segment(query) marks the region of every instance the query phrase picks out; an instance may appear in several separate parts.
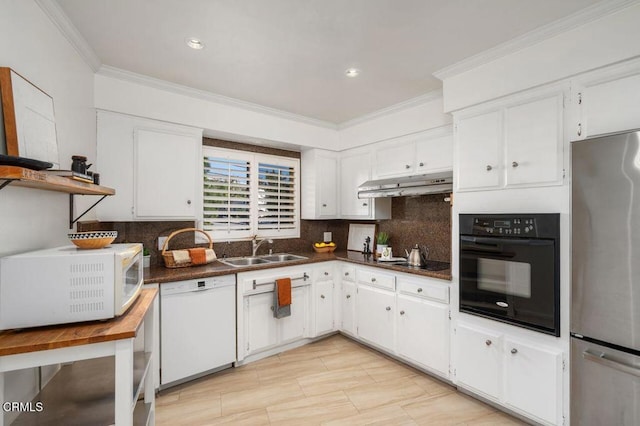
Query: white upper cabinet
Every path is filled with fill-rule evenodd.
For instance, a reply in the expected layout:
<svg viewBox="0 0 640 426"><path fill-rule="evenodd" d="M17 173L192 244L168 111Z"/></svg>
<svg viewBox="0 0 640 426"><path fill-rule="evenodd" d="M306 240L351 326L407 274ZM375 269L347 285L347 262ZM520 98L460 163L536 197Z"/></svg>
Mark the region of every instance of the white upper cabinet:
<svg viewBox="0 0 640 426"><path fill-rule="evenodd" d="M116 189L116 194L106 199L96 207L98 219L116 221L182 219L196 219L201 207L202 169L201 147L202 143L202 130L174 124L103 111L97 111L97 163L95 170L100 172L103 184Z"/></svg>
<svg viewBox="0 0 640 426"><path fill-rule="evenodd" d="M350 219L387 219L391 217L391 200L388 198L382 198L376 199L372 198L362 199L358 199L358 187L365 182L371 179L371 152L367 149L353 149L341 153L340 162L340 217Z"/></svg>
<svg viewBox="0 0 640 426"><path fill-rule="evenodd" d="M640 128L640 114L638 114L638 106L640 102L640 59L582 75L572 81L572 106L578 109L569 132L569 140L577 140L604 134L618 132Z"/></svg>
<svg viewBox="0 0 640 426"><path fill-rule="evenodd" d="M339 212L338 199L338 153L319 149L311 149L301 153L301 214L302 219L334 219L338 217Z"/></svg>
<svg viewBox="0 0 640 426"><path fill-rule="evenodd" d="M453 166L453 139L451 125L440 128L377 143L374 146L374 165L373 176L378 179L451 170Z"/></svg>
<svg viewBox="0 0 640 426"><path fill-rule="evenodd" d="M195 209L200 205L199 200L202 196L199 190L201 186L202 167L200 167L201 137L196 137L192 134L188 134L150 129L136 129L134 137L134 176L135 186L134 209L135 217L139 219L188 219L195 218L199 212Z"/></svg>
<svg viewBox="0 0 640 426"><path fill-rule="evenodd" d="M564 112L564 97L568 90L566 86L541 89L471 109L457 113L455 117L455 155L456 159L455 180L459 191L491 189L500 189L506 187L559 185L563 183Z"/></svg>

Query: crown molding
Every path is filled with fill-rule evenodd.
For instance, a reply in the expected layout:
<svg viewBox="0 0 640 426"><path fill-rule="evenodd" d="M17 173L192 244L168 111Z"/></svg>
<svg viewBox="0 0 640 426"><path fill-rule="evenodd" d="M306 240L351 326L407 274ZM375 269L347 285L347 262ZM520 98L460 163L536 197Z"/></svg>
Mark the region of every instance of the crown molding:
<svg viewBox="0 0 640 426"><path fill-rule="evenodd" d="M337 126L333 123L296 114L229 97L198 89L139 74L107 65L102 65L96 72L96 74L146 86L177 94L200 99L216 103L235 107L250 111L269 115L320 127L336 130Z"/></svg>
<svg viewBox="0 0 640 426"><path fill-rule="evenodd" d="M338 124L336 129L341 130L361 124L383 116L395 113L430 102L436 99L443 97L443 90L440 88L419 96L372 112L348 121Z"/></svg>
<svg viewBox="0 0 640 426"><path fill-rule="evenodd" d="M56 0L35 0L36 3L74 48L89 67L95 72L101 67L101 61L89 44L68 17Z"/></svg>
<svg viewBox="0 0 640 426"><path fill-rule="evenodd" d="M639 0L604 0L573 14L550 23L475 55L433 73L433 76L441 80L457 75L538 43L561 33L571 30L608 15L612 14L633 4L637 4Z"/></svg>

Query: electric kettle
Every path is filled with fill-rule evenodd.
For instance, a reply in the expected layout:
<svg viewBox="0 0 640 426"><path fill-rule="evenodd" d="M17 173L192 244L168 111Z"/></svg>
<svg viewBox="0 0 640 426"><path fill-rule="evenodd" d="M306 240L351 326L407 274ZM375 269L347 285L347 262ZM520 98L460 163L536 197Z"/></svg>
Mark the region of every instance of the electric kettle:
<svg viewBox="0 0 640 426"><path fill-rule="evenodd" d="M422 251L417 243L410 253L405 249L405 252L407 256L407 261L408 265L420 267L425 265L429 254L429 249L425 246L422 247Z"/></svg>

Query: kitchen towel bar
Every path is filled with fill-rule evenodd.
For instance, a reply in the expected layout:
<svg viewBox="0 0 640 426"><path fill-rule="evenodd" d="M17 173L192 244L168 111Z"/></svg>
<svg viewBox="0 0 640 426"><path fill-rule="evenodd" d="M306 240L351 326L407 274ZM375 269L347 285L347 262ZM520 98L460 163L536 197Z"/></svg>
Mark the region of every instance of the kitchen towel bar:
<svg viewBox="0 0 640 426"><path fill-rule="evenodd" d="M253 291L254 289L255 291L258 286L269 285L276 285L274 284L277 282L273 281L262 283L257 283L257 280L253 280ZM305 272L302 277L292 278L291 281L299 280L303 280L305 281L310 278L308 274Z"/></svg>

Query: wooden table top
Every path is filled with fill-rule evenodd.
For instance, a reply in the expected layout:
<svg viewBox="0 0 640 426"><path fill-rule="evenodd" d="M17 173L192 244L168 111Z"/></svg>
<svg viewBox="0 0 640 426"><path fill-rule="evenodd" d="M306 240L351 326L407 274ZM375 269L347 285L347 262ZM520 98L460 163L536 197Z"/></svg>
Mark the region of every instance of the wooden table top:
<svg viewBox="0 0 640 426"><path fill-rule="evenodd" d="M118 317L104 321L96 321L14 330L7 330L0 333L0 356L11 355L60 348L131 338L135 337L147 311L153 302L158 290L154 289L143 289L140 295L126 313Z"/></svg>

